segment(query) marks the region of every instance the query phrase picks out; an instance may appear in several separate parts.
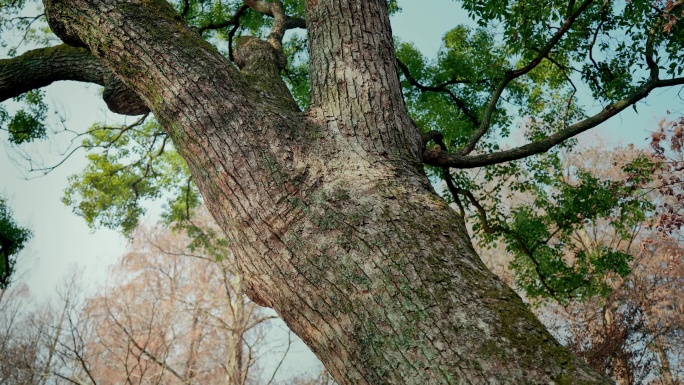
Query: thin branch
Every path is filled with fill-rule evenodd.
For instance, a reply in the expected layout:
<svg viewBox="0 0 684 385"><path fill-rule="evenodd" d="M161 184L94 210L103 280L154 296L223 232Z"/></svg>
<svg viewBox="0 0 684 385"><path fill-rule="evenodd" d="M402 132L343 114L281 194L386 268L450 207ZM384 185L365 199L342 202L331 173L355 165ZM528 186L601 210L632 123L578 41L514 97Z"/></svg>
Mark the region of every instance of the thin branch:
<svg viewBox="0 0 684 385"><path fill-rule="evenodd" d="M441 167L471 168L491 165L521 159L533 155L545 152L556 145L564 141L599 125L628 107L645 98L653 89L684 84L684 78L665 79L663 80L651 78L630 95L605 107L601 112L572 125L567 128L538 141L508 150L493 153L470 156L457 155L445 153L439 148L430 149L425 153L424 164Z"/></svg>
<svg viewBox="0 0 684 385"><path fill-rule="evenodd" d="M445 167L442 169L443 179L444 179L448 189L451 194L454 201L459 208L460 213L462 218L465 218L465 209L458 196L458 190L453 181L449 168Z"/></svg>
<svg viewBox="0 0 684 385"><path fill-rule="evenodd" d="M417 81L410 73L409 69L404 63L397 59L398 66L410 84L422 91L436 92L445 93L450 96L454 103L466 116L474 125L479 126L480 123L476 115L469 109L464 101L459 98L448 88L446 86L450 84L471 83L467 81L458 81L454 80L442 84L438 86L426 86Z"/></svg>
<svg viewBox="0 0 684 385"><path fill-rule="evenodd" d="M116 316L108 306L108 311L109 315L113 321L119 328L129 339L129 340L136 348L140 350L141 354L145 355L162 368L167 370L184 383L186 383L187 379L168 365L167 363L159 359L154 355L149 352L146 347L142 346L136 341L134 337L123 324L122 325Z"/></svg>
<svg viewBox="0 0 684 385"><path fill-rule="evenodd" d="M287 347L276 367L273 372L271 377L268 382L267 385L271 385L277 373L285 359L291 347L292 340L291 337L292 332L288 330L288 338Z"/></svg>
<svg viewBox="0 0 684 385"><path fill-rule="evenodd" d="M541 265L538 260L534 257L533 250L529 249L519 234L512 230L500 225L491 225L488 220L486 211L480 203L469 190L461 189L457 189L457 193L465 196L476 209L478 213L483 232L491 234L496 233L500 233L508 235L514 239L520 249L533 263L535 267L535 271L542 285L548 292L558 303L562 304L563 302L557 297L558 291L552 289L547 281L545 276L541 271ZM572 289L564 292L568 293L571 292L575 289Z"/></svg>
<svg viewBox="0 0 684 385"><path fill-rule="evenodd" d="M442 176L453 199L459 208L460 213L462 218L465 219L465 210L458 196L458 190L455 185L452 178L449 167L442 167ZM443 135L440 131L433 130L423 135L424 146L426 145L431 141L438 145L443 151L447 151L447 147L443 140Z"/></svg>
<svg viewBox="0 0 684 385"><path fill-rule="evenodd" d="M110 142L105 145L97 146L91 146L79 145L69 150L70 144L61 155L65 157L55 164L49 166L34 168L32 167L27 171L32 172L40 172L44 175L46 175L66 162L77 150L84 149L88 150L96 148L102 148L107 149L112 145L126 132L133 129L138 126L139 126L146 120L150 113L147 113L128 126L120 127L99 127L76 135L71 141L72 144L77 138L94 132L100 130L108 130L115 129L120 131Z"/></svg>
<svg viewBox="0 0 684 385"><path fill-rule="evenodd" d="M570 77L567 72L568 69L573 70L574 68L566 66L561 64L556 60L551 57L548 54L545 58L561 70L563 75L568 83L573 89L573 90L568 98L566 105L565 117L563 120L563 129L567 128L566 121L567 123L569 113L571 108L571 104L574 97L578 90L574 83Z"/></svg>
<svg viewBox="0 0 684 385"><path fill-rule="evenodd" d="M82 368L86 373L88 377L94 385L98 384L97 383L92 374L85 359L82 355L77 349L77 345L83 347L84 345L83 339L81 335L78 331L77 325L74 322L71 316L71 311L67 316L72 334L72 341L74 345L73 349L70 349L76 357ZM78 338L78 344L76 338Z"/></svg>
<svg viewBox="0 0 684 385"><path fill-rule="evenodd" d="M491 123L491 119L502 93L511 81L528 73L542 62L542 61L562 38L582 12L584 12L592 2L592 0L585 0L574 13L569 16L555 34L533 60L524 67L511 71L507 71L499 84L496 88L485 111L479 128L473 135L468 142L459 153L463 156L467 155L472 152L481 138L486 134L490 127Z"/></svg>
<svg viewBox="0 0 684 385"><path fill-rule="evenodd" d="M73 384L78 385L82 385L81 382L78 382L55 371L52 371L53 374L58 377Z"/></svg>
<svg viewBox="0 0 684 385"><path fill-rule="evenodd" d="M25 31L21 39L14 49L18 49L24 42L27 38L29 33L31 32L31 25L46 14L43 13L37 16L28 18L28 19L32 19L31 20L25 28Z"/></svg>

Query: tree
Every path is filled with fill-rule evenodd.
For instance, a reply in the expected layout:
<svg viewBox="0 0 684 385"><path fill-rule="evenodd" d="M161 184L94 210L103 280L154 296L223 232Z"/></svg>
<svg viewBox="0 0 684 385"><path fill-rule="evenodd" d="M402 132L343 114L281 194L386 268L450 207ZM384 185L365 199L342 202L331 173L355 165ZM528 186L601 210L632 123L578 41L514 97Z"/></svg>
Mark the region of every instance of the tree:
<svg viewBox="0 0 684 385"><path fill-rule="evenodd" d="M80 274L75 270L60 292L58 300L36 306L31 303L26 286L11 288L0 300L0 371L3 384L38 384L59 383L106 384L250 384L272 382L281 364L274 371L260 367L268 359L284 359L290 348L290 338L283 351L273 339L272 327L269 322L277 317L247 299L241 289L239 276L233 258L217 236L212 244L197 245L197 240L167 228L139 226L129 252L121 256L111 275L111 282L97 294L85 296ZM193 223L207 232L211 231L211 218L203 209L203 215L193 217ZM325 372L316 378L300 377L300 382L323 383L327 378Z"/></svg>
<svg viewBox="0 0 684 385"><path fill-rule="evenodd" d="M0 375L4 383L15 384L23 384L30 383L36 374L31 370L38 354L37 338L35 334L25 328L21 331L18 325L24 316L22 309L28 289L23 285L10 291L3 290L0 299Z"/></svg>
<svg viewBox="0 0 684 385"><path fill-rule="evenodd" d="M635 253L632 273L623 280L616 281L614 290L605 298L596 298L580 303L573 303L564 308L551 305L546 310L546 315L552 315L548 323L564 336L568 346L596 368L609 374L620 384L680 384L684 367L681 353L684 349L682 338L682 278L684 274L681 261L682 246L669 239L660 239L656 236L640 253Z"/></svg>
<svg viewBox="0 0 684 385"><path fill-rule="evenodd" d="M52 30L66 45L34 50L0 63L0 96L3 100L59 80L79 80L105 85L104 96L113 111L135 115L150 110L164 130L158 137L168 137L186 163L211 213L226 234L244 278L245 290L255 303L273 308L308 345L340 384L393 383L610 383L567 351L548 332L516 294L485 267L473 249L463 219L432 188L423 165L451 180L448 170L496 165L539 154L601 123L646 97L653 89L682 84L680 2L614 4L610 2L464 1L462 6L483 28L473 31L461 26L445 37L446 49L438 70L426 67L407 45L396 47L409 62L398 64L387 13L397 5L386 0L281 2L247 1L230 9L219 4L183 1L175 9L166 1L44 0L46 16ZM281 38L287 29L307 26L310 97L306 111L299 111L301 88L293 87L295 100L280 75L287 65ZM215 29L232 39L243 13L270 16L265 40L244 36L237 40L232 58L202 38L201 33ZM527 144L502 151L494 138L509 131L513 121L501 98L518 107L530 127ZM40 107L6 119L11 141L45 136L39 125ZM126 181L136 197L155 194L144 177L154 176L153 167L145 161L109 171L110 177L137 167L141 176ZM576 81L582 81L604 108L592 115L584 114L575 99ZM487 168L490 177L514 174L515 163ZM447 97L454 107L433 120L431 111L443 107ZM414 89L404 100L401 83ZM616 42L609 37L616 32L625 38ZM423 105L433 94L442 99Z"/></svg>
<svg viewBox="0 0 684 385"><path fill-rule="evenodd" d="M90 375L100 383L133 383L198 384L244 384L257 383L260 376L258 363L264 345L269 342L267 321L277 318L247 299L241 288L240 276L226 246L211 249L195 248L193 252L186 248L190 242L183 234L173 234L169 229L140 227L136 230L131 251L120 259L112 275L113 283L105 292L88 299L81 317L94 326L93 335L85 341ZM208 213L202 218L193 218L194 222L208 228Z"/></svg>
<svg viewBox="0 0 684 385"><path fill-rule="evenodd" d="M530 273L511 270L519 268L521 256L512 251L507 257L503 242L497 251L485 249L492 243L481 242L480 255L489 256L485 261L504 281L517 288L534 305L533 310L561 341L596 369L609 375L620 384L677 384L684 366L680 352L684 351L680 337L683 323L682 314L683 245L674 232L678 222L678 210L662 210L674 203L670 198L677 195L671 191L681 184L672 169L678 167L678 152L670 152L669 160L662 157L663 152L656 148L652 153L632 146L608 148L599 138L591 138L592 146L580 145L561 154L562 169L552 173L565 182L543 190L549 195L563 195L559 190L584 182L575 178L577 174L586 174L604 181L632 186L634 181L644 176L636 170L640 164L646 167L649 177L644 179L645 186L619 198L625 201L644 201L633 207L658 208L655 216L636 215L632 219L624 218L625 212L611 212L608 218L583 217L581 226L574 228L563 249L563 257L569 267L585 271L584 276L592 276L596 282L569 293L557 293L553 296L529 288ZM629 255L627 259L617 261L628 265L623 274L595 274L604 264L587 265L586 260L579 260L577 256L598 256L601 250L608 250L607 255ZM530 202L542 202L539 190L507 192L506 204L513 210ZM527 217L526 222L532 222L548 215L543 204L538 204L535 214ZM563 231L557 231L548 243L557 243ZM622 226L628 222L634 222L627 233ZM591 296L587 295L587 288L601 293ZM470 221L476 227L480 218L474 217ZM530 257L543 260L537 252Z"/></svg>

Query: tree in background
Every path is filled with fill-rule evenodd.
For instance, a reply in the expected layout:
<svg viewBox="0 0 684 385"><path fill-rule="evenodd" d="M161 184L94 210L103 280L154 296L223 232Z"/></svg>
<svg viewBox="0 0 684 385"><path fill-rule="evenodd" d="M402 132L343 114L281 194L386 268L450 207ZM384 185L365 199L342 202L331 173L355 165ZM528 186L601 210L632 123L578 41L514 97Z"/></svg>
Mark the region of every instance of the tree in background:
<svg viewBox="0 0 684 385"><path fill-rule="evenodd" d="M655 89L684 84L681 48L684 32L678 20L683 6L680 2L532 1L463 1L461 6L478 27L457 26L446 35L438 60L429 63L410 43L393 43L388 13L398 11L396 1L263 1L193 2L82 0L44 1L47 23L64 44L38 49L0 62L0 100L20 96L24 109L2 115L10 141L16 144L47 137L40 88L56 80L77 80L104 85L103 96L112 111L135 116L151 111L157 122L143 119L125 127L94 126L82 142L85 148L105 150L89 154L90 164L83 174L76 177L65 200L92 224L133 230L142 211L141 201L169 194L168 215L189 217L188 210L199 204L198 191L227 238L243 276L245 291L256 303L274 308L292 330L308 344L339 383L609 383L608 379L577 360L550 335L516 294L486 268L473 249L463 220L469 207L479 216L488 243L501 233L515 257L517 280L527 292L565 302L608 293L613 277L628 277L630 255L603 247L589 254L572 246L571 237L584 223L617 214L610 226L626 237L647 208L631 197L634 185L599 180L588 173L574 173L574 183L555 178L558 146L571 146L569 139L600 124L648 96ZM505 190L536 189L535 204L496 211ZM453 200L464 209L456 212L432 189L430 177L444 179ZM501 138L521 126L527 144L502 150ZM487 191L464 170L478 167L499 190ZM602 106L598 111L585 110L576 97L579 86ZM307 38L282 39L287 30L306 27ZM31 18L6 18L3 25L28 26ZM505 181L523 172L530 176L507 187ZM182 175L186 162L197 189ZM6 11L23 6L23 2L1 3ZM489 204L478 202L478 196L492 197Z"/></svg>
<svg viewBox="0 0 684 385"><path fill-rule="evenodd" d="M283 349L273 335L269 321L277 317L252 302L244 295L234 259L219 237L204 238L211 243L200 243L201 237L191 238L163 227L140 227L135 231L130 252L123 256L113 270L107 285L97 295L84 297L76 272L62 291L57 305L44 305L33 311L27 310L28 300L25 288L12 290L1 302L3 318L0 339L0 369L3 374L3 384L42 384L63 382L85 384L253 384L272 383L275 377L274 368L261 368L264 358L284 360L290 345ZM197 231L212 232L211 221L205 211L202 216L191 219ZM315 380L304 376L302 382Z"/></svg>
<svg viewBox="0 0 684 385"><path fill-rule="evenodd" d="M492 231L502 243L497 251L488 250L492 243L480 242L485 261L504 281L517 288L534 306L535 312L560 340L599 371L605 372L621 384L679 384L684 374L682 335L684 296L684 247L677 233L680 227L668 207L674 207L672 189L679 188L679 178L675 172L677 153L670 152L668 161L662 155L666 151L654 147L654 151L639 150L631 146L608 149L595 143L591 147L581 146L561 152L548 179L556 181L542 185L529 182L535 180L524 172L508 184L514 186L524 183L535 188L502 191L507 209L514 212L523 208L536 207L525 219L515 218L522 228L533 228L536 221L554 217L545 208L552 207L556 211L565 201L561 200L551 207L545 202L549 197L568 197L566 190L572 187L572 197L585 199L599 212L601 204L600 196L577 194L582 182L594 178L614 187L612 191L617 196L607 196L602 199L619 199L636 211L612 211L603 216L595 215L578 218L577 225L564 228L558 224L553 236L544 235L543 240L549 245L565 241L560 259L567 267L582 272L585 286L577 285L575 290L552 293L530 289L529 271L519 269L528 261L536 258L540 264L551 262L541 253L521 254L515 244L508 248L510 258L503 258L510 233L503 231ZM600 267L598 257L602 251L628 256L626 274L598 274L590 268ZM476 213L470 219L474 227L483 228L481 216ZM623 228L626 213L631 214L631 226ZM586 287L598 288L592 295L586 295ZM590 282L591 274L601 277L601 281ZM592 266L577 256L593 259ZM480 230L480 239L492 235ZM662 125L654 137L661 138ZM591 191L600 195L600 187ZM486 206L489 196L481 200ZM582 180L576 175L586 175ZM626 185L629 189L620 193Z"/></svg>
<svg viewBox="0 0 684 385"><path fill-rule="evenodd" d="M84 314L96 326L94 339L87 344L91 375L108 383L128 382L133 378L135 383L196 384L211 384L215 383L236 384L258 383L262 375L257 367L258 357L264 353L261 347L273 341L267 337L268 321L275 318L247 298L242 291L240 276L236 269L233 257L225 247L216 246L209 250L197 247L187 252L188 238L172 234L169 229L157 228L139 228L133 235L134 243L131 251L121 259L111 275L112 284L103 294L89 299ZM195 223L208 221L206 214L204 219L194 219Z"/></svg>
<svg viewBox="0 0 684 385"><path fill-rule="evenodd" d="M24 285L14 287L10 290L4 289L0 298L0 376L6 384L31 384L35 374L32 370L39 349L35 332L27 328L22 327L26 310L23 307L28 296L28 288Z"/></svg>

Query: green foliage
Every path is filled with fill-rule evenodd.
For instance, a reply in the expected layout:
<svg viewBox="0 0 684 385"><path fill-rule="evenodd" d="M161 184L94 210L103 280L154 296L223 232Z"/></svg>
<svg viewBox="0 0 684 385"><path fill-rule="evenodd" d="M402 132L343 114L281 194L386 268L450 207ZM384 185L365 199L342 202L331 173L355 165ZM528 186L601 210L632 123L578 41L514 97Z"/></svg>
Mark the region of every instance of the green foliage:
<svg viewBox="0 0 684 385"><path fill-rule="evenodd" d="M684 70L681 47L684 40L684 27L679 21L683 5L659 0L654 2L644 1L612 2L589 2L587 7L578 16L565 37L556 46L549 57L564 65L573 65L597 100L610 101L623 97L645 78L649 70L643 56L648 42L653 45L654 59L671 76L680 76ZM485 1L463 0L462 4L472 18L482 27L495 28L501 33L503 43L518 55L523 63L530 61L549 41L556 29L550 26L561 26L568 17L578 12L585 2L567 1Z"/></svg>
<svg viewBox="0 0 684 385"><path fill-rule="evenodd" d="M518 274L518 285L532 297L552 297L563 302L573 299L584 299L597 295L607 295L610 289L608 282L612 276L625 277L630 271L629 263L632 258L629 254L600 245L580 248L572 237L597 227L611 227L622 239L629 239L633 227L644 220L644 214L650 205L631 189L616 181L602 181L583 170L577 170L571 183L561 180L551 173L536 180L548 182L534 187L543 189L535 195L534 206L522 205L515 208L511 215L510 231L504 235L508 250L515 256L511 266Z"/></svg>
<svg viewBox="0 0 684 385"><path fill-rule="evenodd" d="M18 102L24 102L24 107L11 116L5 110L0 108L0 125L5 126L9 134L9 141L13 144L20 144L38 139L45 139L47 136L45 123L43 123L46 117L47 107L43 100L44 94L43 90L33 90L14 99Z"/></svg>
<svg viewBox="0 0 684 385"><path fill-rule="evenodd" d="M64 203L72 207L77 214L83 216L91 227L121 228L125 234L130 234L145 211L144 203L158 198L166 198L164 218L169 221L190 217L193 210L201 204L198 190L190 181L189 172L184 161L171 147L168 138L156 121L151 120L144 123L120 128L94 126L82 145L89 149L102 148L102 152L94 152L87 155L89 162L83 173L69 177L70 187L65 191Z"/></svg>
<svg viewBox="0 0 684 385"><path fill-rule="evenodd" d="M480 125L492 94L508 69L516 68L521 56L499 39L494 32L484 27L472 28L460 24L443 36L443 45L435 61L426 59L413 44L401 42L397 43L397 57L408 69L412 77L419 83L434 88L427 91L414 87L405 75L401 78L408 107L414 119L423 132L435 130L442 132L447 145L456 149L464 145ZM510 83L503 95L509 108L496 108L492 113L491 126L478 147L484 150L491 151L498 149L500 140L508 136L515 121L514 116L530 116L539 117L530 120L545 136L564 127L564 123L583 116L562 69L552 63L546 63L534 69L527 77L517 79Z"/></svg>
<svg viewBox="0 0 684 385"><path fill-rule="evenodd" d="M397 0L388 0L388 11L390 15L392 15L401 11L401 8L398 3Z"/></svg>
<svg viewBox="0 0 684 385"><path fill-rule="evenodd" d="M683 72L681 46L684 33L680 18L682 5L664 1L648 2L502 1L480 1L462 0L461 4L478 27L456 26L443 37L443 45L435 59L425 58L417 47L407 42L397 42L396 55L411 75L401 72L402 86L410 113L423 132L439 130L449 151L456 153L471 140L473 133L484 127L484 136L477 143L475 152L492 152L512 142L508 137L513 126L522 131L525 142L537 142L588 117L577 97L578 91L589 91L594 99L605 104L625 97L643 84L652 72L644 56L649 56L667 76L677 76ZM548 153L523 160L485 167L475 172L428 168L435 181L450 176L456 189L443 191L447 200L463 206L475 222L474 228L482 246L493 247L502 239L514 257L513 265L518 285L532 298L555 298L561 302L607 294L611 280L628 274L631 257L621 250L598 245L583 249L576 248L571 237L586 231L612 232L620 239L629 240L635 229L653 209L640 188L650 176L644 171L653 168L645 158L634 161L624 170L631 176L629 180L601 180L586 169L564 170L562 151L571 151L575 143L570 139ZM501 84L507 84L491 114L491 124L482 126L482 119L487 116L490 100ZM571 20L572 24L557 42L555 37ZM527 202L512 202L511 197L525 195ZM505 83L509 76L522 69L525 73ZM553 41L554 45L545 55L540 53ZM470 191L475 202L463 192Z"/></svg>
<svg viewBox="0 0 684 385"><path fill-rule="evenodd" d="M642 188L647 183L652 165L645 157L638 157L620 170L615 170L616 179L599 178L594 174L606 170L584 168L568 164L568 158L582 156L570 150L561 152L558 148L546 154L496 167L467 180L467 187L478 199L477 204L487 213L485 218L465 199L464 204L472 209L470 215L479 245L485 248L495 247L502 240L513 259L510 266L515 273L516 285L531 298L555 300L563 304L609 294L613 280L629 275L632 257L622 245L630 245L634 240L635 232L655 208L645 195ZM613 240L609 245L598 241L607 236ZM464 179L454 178L456 184L460 186ZM619 175L630 175L628 181ZM451 173L456 177L462 173Z"/></svg>
<svg viewBox="0 0 684 385"><path fill-rule="evenodd" d="M0 290L6 289L11 282L11 278L14 273L17 255L25 246L27 241L31 238L32 234L30 230L18 226L13 218L12 211L8 208L5 200L0 197Z"/></svg>

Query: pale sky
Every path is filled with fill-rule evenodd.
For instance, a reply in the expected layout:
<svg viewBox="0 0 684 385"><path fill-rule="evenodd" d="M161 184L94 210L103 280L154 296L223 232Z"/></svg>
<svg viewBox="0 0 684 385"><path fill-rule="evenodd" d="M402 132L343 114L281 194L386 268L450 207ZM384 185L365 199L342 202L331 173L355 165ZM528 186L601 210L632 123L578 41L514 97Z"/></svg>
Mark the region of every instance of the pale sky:
<svg viewBox="0 0 684 385"><path fill-rule="evenodd" d="M28 284L36 299L48 298L75 264L85 271L86 280L94 287L107 280L107 269L126 249L126 240L114 231L103 229L91 232L83 219L72 214L71 210L60 202L67 183L67 176L79 172L85 163L82 151L46 176L25 180L26 173L11 161L19 155L6 144L6 134L0 131L0 139L3 143L0 152L0 194L6 196L18 223L31 229L34 236L19 257L17 278ZM454 1L440 0L405 0L399 2L404 11L393 18L393 32L403 40L414 42L428 57L434 57L440 45L441 38L448 30L456 25L462 14ZM601 128L592 130L594 134L610 141L633 142L638 145L644 145L644 139L668 109L674 112L683 106L677 96L678 88L667 91L655 91L645 104L638 105L639 115L630 108ZM53 121L57 123L63 114L66 118L65 124L70 130L83 131L96 121L121 122L120 118L108 112L98 95L99 87L92 86L85 88L82 84L62 82L46 88L48 99L58 109ZM65 148L66 134L61 144L57 141L27 147L34 147L47 164L51 164L61 159L57 153ZM296 368L303 362L311 362L311 358L303 353L291 356L289 366ZM61 124L55 123L51 128L62 129ZM307 348L299 346L296 351L305 352Z"/></svg>

